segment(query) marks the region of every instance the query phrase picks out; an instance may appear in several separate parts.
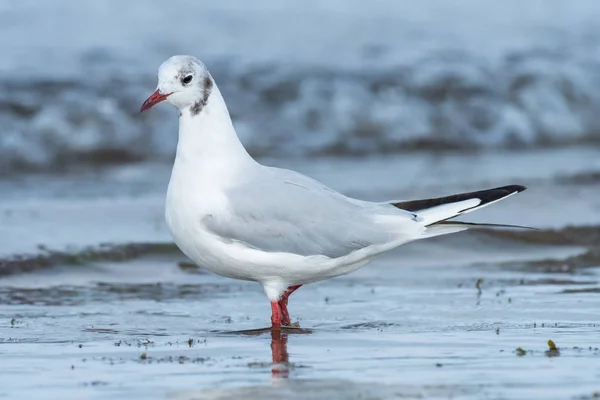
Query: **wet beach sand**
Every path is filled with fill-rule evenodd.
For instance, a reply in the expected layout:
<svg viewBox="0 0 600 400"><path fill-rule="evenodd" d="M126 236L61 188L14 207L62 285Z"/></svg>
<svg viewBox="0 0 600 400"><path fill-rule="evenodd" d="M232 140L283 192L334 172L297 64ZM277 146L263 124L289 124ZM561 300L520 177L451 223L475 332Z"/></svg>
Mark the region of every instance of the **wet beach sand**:
<svg viewBox="0 0 600 400"><path fill-rule="evenodd" d="M426 197L511 183L523 183L530 188L522 194L473 215L472 220L523 224L538 227L537 231L474 231L412 243L385 255L356 273L300 288L290 299L290 310L299 327L273 333L267 328L270 306L259 284L220 278L190 264L170 241L163 219L164 193L170 170L167 164L136 164L55 175L34 174L4 179L0 183L1 258L0 269L0 398L103 399L107 398L182 399L280 399L500 398L591 399L600 392L600 283L600 198L598 150L576 149L437 155L387 156L360 159L262 160L297 169L353 196L372 199Z"/></svg>

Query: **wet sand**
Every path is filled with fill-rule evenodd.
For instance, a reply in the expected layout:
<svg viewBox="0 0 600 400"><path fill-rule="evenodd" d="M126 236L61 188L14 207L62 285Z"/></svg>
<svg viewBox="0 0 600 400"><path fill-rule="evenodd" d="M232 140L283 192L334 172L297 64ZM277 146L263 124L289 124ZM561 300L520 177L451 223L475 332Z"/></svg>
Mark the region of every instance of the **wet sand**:
<svg viewBox="0 0 600 400"><path fill-rule="evenodd" d="M511 178L531 186L527 192L476 215L484 221L535 224L541 231L509 232L470 232L413 243L388 254L353 274L300 288L290 299L290 312L301 327L274 333L266 328L270 313L268 302L259 284L224 279L189 265L168 239L162 220L162 189L169 170L157 175L146 166L143 173L135 167L106 171L92 179L89 174L57 177L31 177L19 182L3 182L2 222L13 226L16 237L4 237L0 276L0 398L61 399L151 398L194 399L254 399L525 398L591 398L600 391L599 256L596 225L600 219L597 185L568 178L580 174L573 162L558 181L555 173L517 170L484 180L485 170L462 180L483 188ZM351 168L342 160L303 166L315 177L339 184L335 187L361 197L402 198L415 183L368 179L369 171L378 171L376 159ZM434 194L457 185L441 173L435 179L414 189L415 196ZM457 177L461 163L442 159L440 170ZM481 163L494 170L494 156ZM550 350L548 339L555 343L558 350Z"/></svg>

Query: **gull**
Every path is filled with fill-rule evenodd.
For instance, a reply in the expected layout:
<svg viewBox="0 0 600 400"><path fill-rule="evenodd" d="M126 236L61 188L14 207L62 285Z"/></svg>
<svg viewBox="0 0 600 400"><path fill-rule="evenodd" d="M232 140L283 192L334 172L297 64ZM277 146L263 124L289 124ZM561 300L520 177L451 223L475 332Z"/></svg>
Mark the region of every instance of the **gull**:
<svg viewBox="0 0 600 400"><path fill-rule="evenodd" d="M205 65L193 56L182 55L169 58L158 68L158 89L142 104L141 113L162 101L179 109L179 128L176 155L167 192L165 217L172 237L182 252L198 265L224 277L257 282L262 285L271 305L271 329L278 329L292 322L287 308L289 295L303 285L350 273L362 267L379 255L409 242L481 226L518 227L511 225L476 224L449 220L489 205L525 190L523 186L513 185L437 198L407 201L370 202L348 197L311 178L294 171L262 165L251 157L238 138L222 94Z"/></svg>

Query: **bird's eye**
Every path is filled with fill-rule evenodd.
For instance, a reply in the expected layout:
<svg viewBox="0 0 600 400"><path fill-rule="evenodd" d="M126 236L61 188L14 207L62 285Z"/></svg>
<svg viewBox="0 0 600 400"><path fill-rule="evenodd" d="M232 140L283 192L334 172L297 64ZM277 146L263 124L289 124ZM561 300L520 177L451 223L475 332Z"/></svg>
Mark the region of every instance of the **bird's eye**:
<svg viewBox="0 0 600 400"><path fill-rule="evenodd" d="M192 81L193 77L192 75L189 75L187 76L182 79L182 83L185 85L190 83Z"/></svg>

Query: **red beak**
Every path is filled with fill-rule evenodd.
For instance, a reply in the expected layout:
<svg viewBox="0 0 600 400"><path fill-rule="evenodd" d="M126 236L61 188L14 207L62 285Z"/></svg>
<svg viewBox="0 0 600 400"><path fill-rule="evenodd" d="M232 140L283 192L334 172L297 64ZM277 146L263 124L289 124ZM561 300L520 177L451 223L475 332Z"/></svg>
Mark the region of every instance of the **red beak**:
<svg viewBox="0 0 600 400"><path fill-rule="evenodd" d="M155 105L163 101L169 96L173 93L163 94L161 94L158 89L152 94L152 95L145 100L141 107L140 112L143 112L149 109Z"/></svg>

